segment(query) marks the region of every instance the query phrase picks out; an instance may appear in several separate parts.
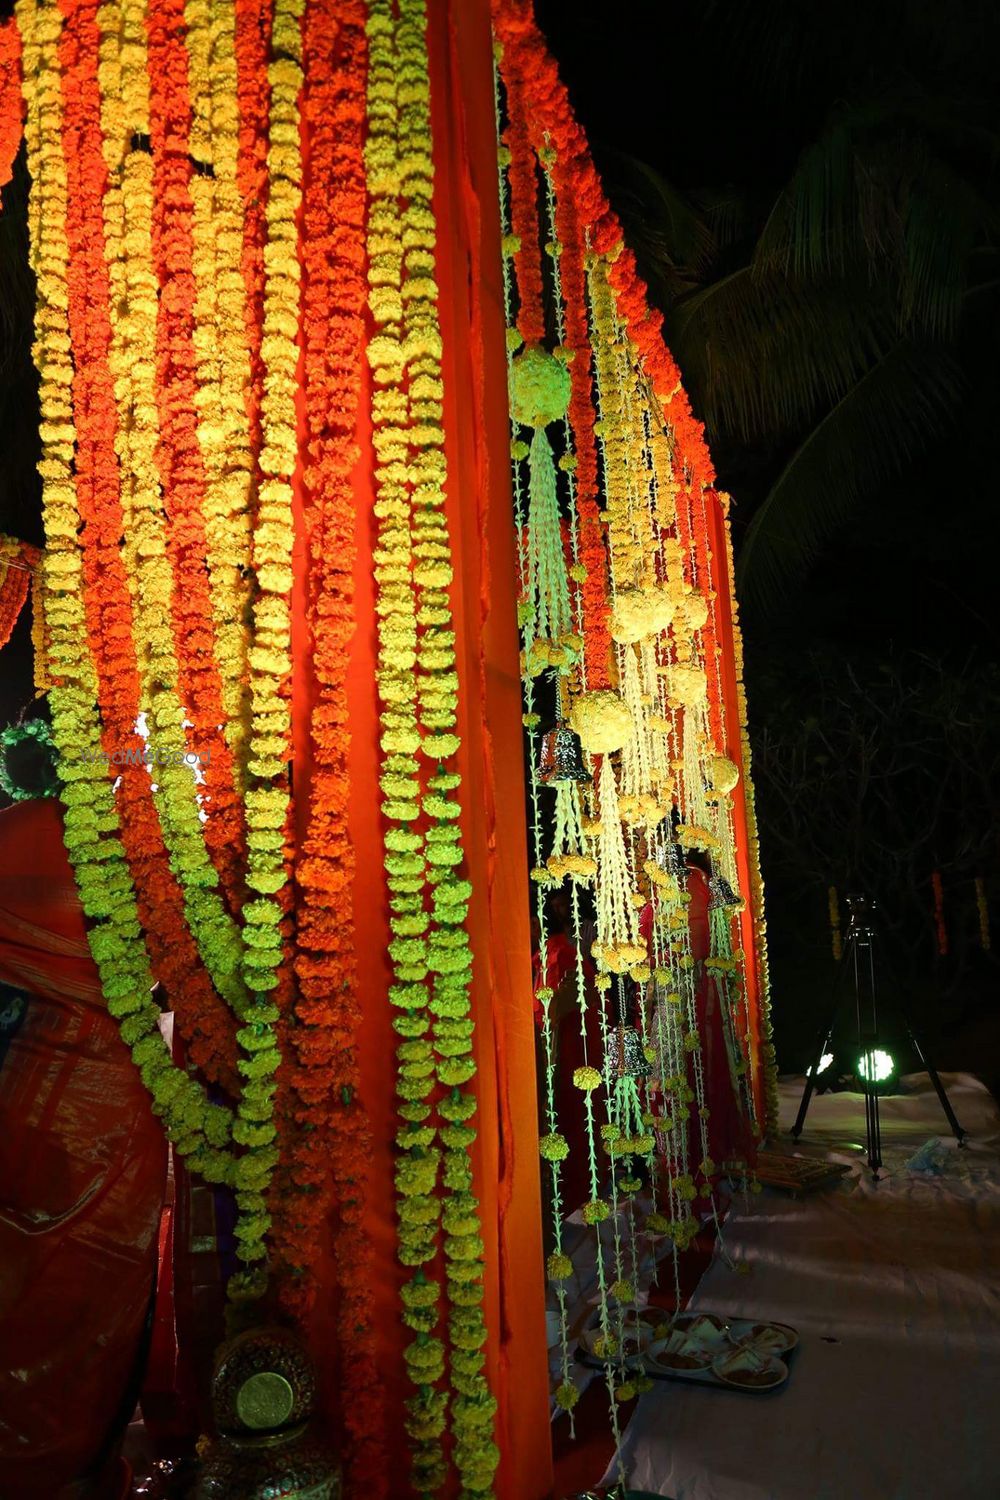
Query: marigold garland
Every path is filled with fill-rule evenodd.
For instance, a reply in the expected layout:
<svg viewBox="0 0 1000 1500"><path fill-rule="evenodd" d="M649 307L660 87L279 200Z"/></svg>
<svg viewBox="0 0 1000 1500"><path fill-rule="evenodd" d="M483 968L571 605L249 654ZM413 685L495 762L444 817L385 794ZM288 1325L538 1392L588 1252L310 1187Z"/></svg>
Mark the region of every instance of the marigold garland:
<svg viewBox="0 0 1000 1500"><path fill-rule="evenodd" d="M160 292L156 342L160 480L170 505L169 554L174 580L172 599L173 634L179 669L181 694L191 727L191 745L205 757L205 838L232 907L241 897L240 867L245 835L232 754L220 727L225 721L209 584L204 564L207 548L205 509L206 471L199 435L199 391L195 317L197 290L193 268L193 209L191 185L189 65L184 32L184 0L157 0L145 7L148 57L150 141L153 164L153 251Z"/></svg>
<svg viewBox="0 0 1000 1500"><path fill-rule="evenodd" d="M365 115L365 12L363 0L315 0L306 9L303 37L305 84L302 108L310 145L305 183L302 245L305 409L308 435L304 476L311 584L309 618L317 694L309 725L313 757L308 821L295 871L298 890L296 971L299 993L288 1038L293 1055L285 1061L296 1112L309 1128L289 1131L282 1140L289 1185L275 1227L276 1250L298 1274L284 1283L284 1300L301 1318L312 1304L319 1228L329 1208L330 1171L339 1210L333 1253L340 1293L339 1365L344 1421L353 1439L348 1460L351 1483L380 1491L386 1481L384 1418L375 1355L371 1287L371 1246L365 1221L371 1135L359 1085L356 1038L361 1012L350 898L354 859L347 826L350 786L348 767L349 733L345 678L352 624L355 503L351 472L358 457L354 429L360 386L358 363L366 289L364 266L365 183L362 138Z"/></svg>
<svg viewBox="0 0 1000 1500"><path fill-rule="evenodd" d="M447 1423L454 1439L451 1457L464 1493L489 1493L498 1456L492 1437L494 1402L482 1373L485 1330L481 1309L482 1241L468 1151L474 1137L475 1096L462 1088L475 1072L468 990L472 962L464 925L471 889L456 871L462 859L456 775L444 768L460 744L455 732L458 687L449 591L452 569L444 500L441 355L434 274L435 228L424 5L421 0L401 0L397 19L388 0L368 0L369 67L367 164L369 187L369 306L378 331L370 340L378 533L375 562L378 591L382 772L394 979L389 998L397 1009L401 1154L396 1174L400 1259L419 1270L403 1290L404 1319L417 1335L403 1355L417 1393L406 1405L415 1489L426 1493L441 1487L448 1473L440 1439ZM438 1223L443 1231L445 1286L426 1280L421 1269L438 1254ZM435 1389L445 1370L445 1348L437 1330L442 1309L448 1308L449 1391ZM424 782L420 754L440 767ZM434 1193L443 1169L444 1198ZM439 1084L452 1092L436 1099Z"/></svg>
<svg viewBox="0 0 1000 1500"><path fill-rule="evenodd" d="M250 546L250 497L253 462L246 411L246 288L243 277L244 203L239 186L239 128L235 40L236 18L232 0L187 0L185 14L193 109L190 146L197 168L190 182L192 205L192 271L196 290L194 316L199 336L195 347L198 375L199 440L205 469L204 520L214 628L226 738L238 767L247 728L247 623Z"/></svg>
<svg viewBox="0 0 1000 1500"><path fill-rule="evenodd" d="M2 206L2 190L11 179L14 163L23 135L23 107L21 73L21 36L15 19L9 15L0 25L0 206Z"/></svg>
<svg viewBox="0 0 1000 1500"><path fill-rule="evenodd" d="M38 549L11 537L0 534L0 650L7 643L19 617L27 596L39 558Z"/></svg>

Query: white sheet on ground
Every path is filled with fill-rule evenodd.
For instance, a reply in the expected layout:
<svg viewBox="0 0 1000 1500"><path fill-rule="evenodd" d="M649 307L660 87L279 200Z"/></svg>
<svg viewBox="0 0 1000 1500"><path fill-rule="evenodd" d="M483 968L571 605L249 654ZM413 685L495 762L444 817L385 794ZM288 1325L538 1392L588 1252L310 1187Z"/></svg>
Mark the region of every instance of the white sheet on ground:
<svg viewBox="0 0 1000 1500"><path fill-rule="evenodd" d="M853 1173L837 1188L796 1199L772 1190L735 1204L725 1227L728 1252L747 1272L731 1271L717 1255L699 1286L691 1306L742 1317L774 1318L797 1327L801 1339L786 1386L761 1396L664 1382L640 1401L624 1438L623 1453L629 1487L683 1500L999 1500L1000 1487L1000 1114L989 1092L970 1074L942 1075L955 1110L972 1140L958 1151L925 1073L903 1079L906 1094L882 1099L883 1150L888 1176L874 1185L863 1163L864 1113L861 1095L845 1094L814 1097L799 1151L851 1164ZM933 1135L951 1148L942 1176L908 1171L904 1164ZM782 1123L786 1131L799 1104L801 1078L781 1083Z"/></svg>

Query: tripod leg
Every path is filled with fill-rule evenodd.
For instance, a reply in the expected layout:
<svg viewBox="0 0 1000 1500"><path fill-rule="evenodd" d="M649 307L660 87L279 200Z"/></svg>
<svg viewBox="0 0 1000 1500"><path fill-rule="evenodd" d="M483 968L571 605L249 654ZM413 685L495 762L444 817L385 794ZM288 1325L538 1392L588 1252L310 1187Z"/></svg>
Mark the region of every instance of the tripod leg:
<svg viewBox="0 0 1000 1500"><path fill-rule="evenodd" d="M905 991L890 968L890 979L894 984L899 999L898 1008L907 1035L920 1062L928 1073L952 1133L961 1147L969 1137L957 1120L935 1066L929 1061L926 1050L914 1027L903 998Z"/></svg>
<svg viewBox="0 0 1000 1500"><path fill-rule="evenodd" d="M922 1045L908 1016L903 1014L904 1025L912 1045L921 1063L928 1073L952 1133L961 1147L969 1137L958 1121L935 1066L929 1061L925 1049Z"/></svg>
<svg viewBox="0 0 1000 1500"><path fill-rule="evenodd" d="M833 998L827 1021L818 1036L817 1045L811 1068L807 1070L805 1086L795 1122L790 1132L793 1139L798 1140L801 1134L818 1075L820 1063L833 1031L841 1001L841 989L846 968L847 949L845 948L834 983Z"/></svg>

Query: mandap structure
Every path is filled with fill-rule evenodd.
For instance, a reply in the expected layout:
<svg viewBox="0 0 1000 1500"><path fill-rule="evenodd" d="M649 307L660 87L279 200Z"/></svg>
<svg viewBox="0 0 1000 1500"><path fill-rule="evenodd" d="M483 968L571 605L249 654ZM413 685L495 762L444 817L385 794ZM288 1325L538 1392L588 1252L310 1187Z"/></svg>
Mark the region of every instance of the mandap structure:
<svg viewBox="0 0 1000 1500"><path fill-rule="evenodd" d="M715 1207L722 1175L748 1177L772 1100L764 933L727 516L705 441L526 0L418 0L19 0L0 32L0 180L27 151L45 550L0 545L0 616L6 636L33 579L35 672L51 718L66 843L105 1002L184 1170L230 1192L239 1264L227 1290L238 1319L290 1321L310 1344L350 1495L440 1491L540 1498L551 1486L550 1418L572 1421L574 1257L591 1255L611 1417L646 1381L618 1361L640 1284L671 1266ZM185 1061L165 1038L155 983L168 998Z"/></svg>

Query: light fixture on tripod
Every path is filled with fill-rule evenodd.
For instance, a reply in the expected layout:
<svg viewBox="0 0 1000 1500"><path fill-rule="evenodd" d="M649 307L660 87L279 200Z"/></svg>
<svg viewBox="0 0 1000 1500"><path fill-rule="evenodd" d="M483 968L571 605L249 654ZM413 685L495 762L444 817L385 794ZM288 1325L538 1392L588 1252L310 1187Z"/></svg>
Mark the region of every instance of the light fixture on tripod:
<svg viewBox="0 0 1000 1500"><path fill-rule="evenodd" d="M791 1132L794 1139L800 1138L812 1096L818 1084L822 1090L821 1077L831 1072L835 1058L831 1043L839 1011L847 996L847 979L852 981L857 1027L858 1054L854 1072L865 1102L867 1162L876 1179L882 1164L879 1095L886 1092L896 1072L893 1058L882 1044L876 953L880 946L875 918L875 902L860 893L847 896L850 917L833 990L829 1013L817 1040L796 1120ZM958 1122L938 1074L916 1032L897 981L892 982L898 1017L920 1062L927 1071L951 1129L960 1146L965 1143L966 1133Z"/></svg>

